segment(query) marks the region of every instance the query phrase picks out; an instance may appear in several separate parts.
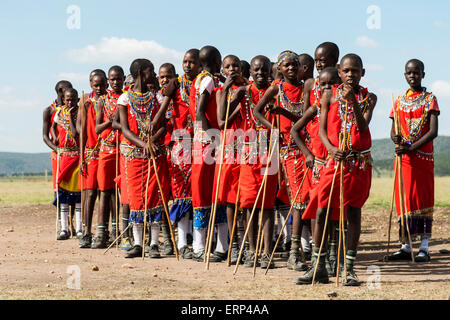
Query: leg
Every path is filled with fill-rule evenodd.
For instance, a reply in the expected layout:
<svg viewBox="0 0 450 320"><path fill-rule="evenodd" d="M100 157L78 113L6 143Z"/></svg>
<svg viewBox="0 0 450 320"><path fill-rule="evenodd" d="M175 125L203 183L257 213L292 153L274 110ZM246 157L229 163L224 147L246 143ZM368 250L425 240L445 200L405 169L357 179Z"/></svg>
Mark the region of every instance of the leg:
<svg viewBox="0 0 450 320"><path fill-rule="evenodd" d="M301 261L301 257L299 247L301 244L301 211L297 209L293 209L292 214L293 219L292 222L291 248L289 253L289 257L287 263L287 268L291 270L302 271L306 270L307 266L304 262Z"/></svg>
<svg viewBox="0 0 450 320"><path fill-rule="evenodd" d="M174 250L171 238L170 232L170 228L166 217L165 214L162 214L162 221L161 228L163 236L163 255L174 255Z"/></svg>
<svg viewBox="0 0 450 320"><path fill-rule="evenodd" d="M273 240L273 235L275 215L273 209L264 210L263 219L263 231L264 237L263 235L264 246L263 253L261 259L261 268L267 268L272 250ZM273 268L274 264L272 260L269 268Z"/></svg>
<svg viewBox="0 0 450 320"><path fill-rule="evenodd" d="M354 264L356 257L356 253L361 231L361 209L359 208L348 207L347 212L348 232L347 251L345 256L347 267L347 280L343 285L350 286L359 286L359 282L357 277L354 271Z"/></svg>

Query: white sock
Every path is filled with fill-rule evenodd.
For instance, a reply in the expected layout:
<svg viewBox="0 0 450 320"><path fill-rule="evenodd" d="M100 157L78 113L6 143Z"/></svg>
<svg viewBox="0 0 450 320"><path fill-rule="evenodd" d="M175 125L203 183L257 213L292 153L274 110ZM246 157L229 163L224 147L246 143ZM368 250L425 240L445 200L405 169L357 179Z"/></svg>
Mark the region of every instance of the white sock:
<svg viewBox="0 0 450 320"><path fill-rule="evenodd" d="M68 204L61 203L60 205L61 221L61 231L68 231L68 220L69 208Z"/></svg>
<svg viewBox="0 0 450 320"><path fill-rule="evenodd" d="M422 236L421 237L421 241L420 250L423 250L427 252L430 250L428 250L429 236L424 235Z"/></svg>
<svg viewBox="0 0 450 320"><path fill-rule="evenodd" d="M81 203L76 203L75 206L76 224L76 232L82 232L82 227L81 210Z"/></svg>
<svg viewBox="0 0 450 320"><path fill-rule="evenodd" d="M205 250L206 240L206 228L202 229L195 229L194 227L193 234L193 249L194 253L198 253Z"/></svg>
<svg viewBox="0 0 450 320"><path fill-rule="evenodd" d="M310 241L311 235L309 228L307 226L303 226L302 229L301 237L301 241L302 247L304 252L310 252L311 250L309 245Z"/></svg>
<svg viewBox="0 0 450 320"><path fill-rule="evenodd" d="M217 242L215 251L222 253L225 253L228 249L228 226L225 222L221 224L217 225Z"/></svg>
<svg viewBox="0 0 450 320"><path fill-rule="evenodd" d="M189 225L190 219L189 221L189 216L186 214L178 223L177 231L178 235L178 242L177 246L179 250L180 249L187 245L187 238L186 236L190 226Z"/></svg>
<svg viewBox="0 0 450 320"><path fill-rule="evenodd" d="M159 239L160 229L160 225L158 224L152 224L151 227L151 241L150 246L155 245L159 245Z"/></svg>
<svg viewBox="0 0 450 320"><path fill-rule="evenodd" d="M138 245L142 247L143 237L143 225L141 224L134 224L132 228L133 232L134 242L135 245Z"/></svg>
<svg viewBox="0 0 450 320"><path fill-rule="evenodd" d="M405 243L407 244L402 244L401 250L402 250L408 253L411 252L411 248L410 248L409 244Z"/></svg>

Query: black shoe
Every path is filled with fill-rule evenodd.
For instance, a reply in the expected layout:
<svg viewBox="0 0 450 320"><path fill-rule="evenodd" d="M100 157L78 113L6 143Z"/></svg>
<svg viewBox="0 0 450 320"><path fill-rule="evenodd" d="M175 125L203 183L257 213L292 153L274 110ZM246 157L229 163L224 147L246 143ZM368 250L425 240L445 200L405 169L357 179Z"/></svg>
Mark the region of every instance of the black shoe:
<svg viewBox="0 0 450 320"><path fill-rule="evenodd" d="M239 249L237 243L235 246L234 243L231 250L230 259L230 265L235 265L239 257ZM243 255L241 255L240 264L244 263L243 262Z"/></svg>
<svg viewBox="0 0 450 320"><path fill-rule="evenodd" d="M155 244L150 246L149 255L150 258L161 258L161 256L159 250L159 246Z"/></svg>
<svg viewBox="0 0 450 320"><path fill-rule="evenodd" d="M248 250L245 255L244 262L244 267L253 267L254 265L255 256L255 252ZM258 265L258 261L256 261L257 267Z"/></svg>
<svg viewBox="0 0 450 320"><path fill-rule="evenodd" d="M274 268L274 262L272 261L270 262L270 266L269 264L270 258L270 254L266 253L262 255L261 260L260 267L263 269L267 269L268 265L270 270Z"/></svg>
<svg viewBox="0 0 450 320"><path fill-rule="evenodd" d="M293 280L294 283L298 285L305 284L312 284L313 280L314 271L315 267L310 267L303 276L295 277ZM314 280L315 283L323 283L325 284L329 282L329 279L327 271L324 265L317 267L317 269L316 276Z"/></svg>
<svg viewBox="0 0 450 320"><path fill-rule="evenodd" d="M174 255L174 249L172 243L170 239L165 239L161 249L163 255L167 256L170 255Z"/></svg>
<svg viewBox="0 0 450 320"><path fill-rule="evenodd" d="M65 230L61 230L57 237L57 240L66 240L70 238L70 236L69 232Z"/></svg>
<svg viewBox="0 0 450 320"><path fill-rule="evenodd" d="M287 269L292 270L299 271L303 271L307 270L307 265L301 261L300 252L298 251L290 251L289 257L287 263Z"/></svg>
<svg viewBox="0 0 450 320"><path fill-rule="evenodd" d="M192 245L193 241L193 237L191 233L188 233L186 236L187 245Z"/></svg>
<svg viewBox="0 0 450 320"><path fill-rule="evenodd" d="M197 253L194 252L192 258L193 260L198 262L202 262L204 261L205 251L203 250Z"/></svg>
<svg viewBox="0 0 450 320"><path fill-rule="evenodd" d="M401 249L400 250L388 256L387 259L389 261L396 261L407 260L411 261L411 253L409 253Z"/></svg>
<svg viewBox="0 0 450 320"><path fill-rule="evenodd" d="M136 245L131 248L133 249L128 250L126 254L125 253L125 258L129 258L142 257L142 247L140 245Z"/></svg>
<svg viewBox="0 0 450 320"><path fill-rule="evenodd" d="M346 280L344 275L342 271L342 273L341 278L342 276L342 282L344 286L360 286L360 283L356 275L352 267L352 269L346 271Z"/></svg>
<svg viewBox="0 0 450 320"><path fill-rule="evenodd" d="M96 236L93 240L91 246L92 249L96 249L107 248L107 240L106 238L108 237L109 233L105 233L101 236Z"/></svg>
<svg viewBox="0 0 450 320"><path fill-rule="evenodd" d="M420 249L418 254L415 257L415 262L429 262L431 260L429 252L425 250L421 249ZM420 255L420 253L423 253L423 255Z"/></svg>
<svg viewBox="0 0 450 320"><path fill-rule="evenodd" d="M304 252L304 255L305 261L311 261L312 254L310 253L312 252L307 251L309 252Z"/></svg>
<svg viewBox="0 0 450 320"><path fill-rule="evenodd" d="M221 262L227 259L227 253L224 253L215 251L210 257L210 262Z"/></svg>
<svg viewBox="0 0 450 320"><path fill-rule="evenodd" d="M192 259L193 257L193 253L192 249L187 246L184 246L179 250L179 254L181 258L186 259Z"/></svg>
<svg viewBox="0 0 450 320"><path fill-rule="evenodd" d="M92 236L91 234L87 234L83 236L82 237L79 241L79 248L91 248L92 240Z"/></svg>

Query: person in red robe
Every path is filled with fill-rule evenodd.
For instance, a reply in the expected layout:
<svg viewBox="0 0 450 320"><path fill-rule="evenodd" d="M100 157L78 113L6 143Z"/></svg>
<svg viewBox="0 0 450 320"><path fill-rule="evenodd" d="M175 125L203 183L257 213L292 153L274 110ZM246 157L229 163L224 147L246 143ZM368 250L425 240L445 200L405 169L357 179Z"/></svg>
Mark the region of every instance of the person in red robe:
<svg viewBox="0 0 450 320"><path fill-rule="evenodd" d="M306 176L301 186L301 184L306 171L304 157L291 137L290 132L293 122L295 123L301 117L303 101L303 83L298 80L299 69L301 66L297 54L291 51L284 51L279 55L277 64L279 70L282 74L283 78L275 80L260 101L255 109L255 115L258 120L271 130L271 124L263 116L261 112L264 106L269 103L272 99L277 98L276 104L270 111L277 116L277 122L281 135L281 141L280 152L282 169L291 205L293 206L293 219L292 226L291 247L287 264L288 269L292 269L298 271L305 270L306 266L301 259L299 248L301 232L301 213L305 208L308 200L309 180ZM304 132L302 139L308 139L307 133ZM297 197L297 192L300 187L299 193Z"/></svg>
<svg viewBox="0 0 450 320"><path fill-rule="evenodd" d="M130 72L135 80L134 86L120 96L117 102L120 114L120 122L124 139L121 145L121 151L126 155L125 168L127 183L130 212L129 222L133 224L134 247L126 253L125 258L134 258L142 255L143 245L143 228L144 218L148 222L160 222L164 207L163 199L167 201L170 191L170 185L168 179L168 167L163 140L165 133L165 121L155 123L154 120L160 106L156 97L156 91L147 89L154 80L154 66L148 59L135 59L130 66ZM151 223L151 237L153 241L159 237L160 226L156 223ZM152 161L150 147L154 153L156 165L156 171ZM160 183L161 191L158 184L157 175Z"/></svg>
<svg viewBox="0 0 450 320"><path fill-rule="evenodd" d="M370 154L371 140L369 125L376 102L376 96L358 84L365 72L361 58L354 54L347 54L341 59L339 67L339 74L343 83L339 85L334 85L332 89L322 93L319 136L329 154L319 182L318 205L315 228L313 253L316 257L313 267L302 276L294 279L296 284L308 284L312 283L316 264L318 264L315 282L328 283L328 273L325 267L325 259L326 253L324 249L319 256L319 249L322 239L328 202L333 210L340 207L340 175L334 175L338 166L342 165L343 173L344 198L342 199L348 224L347 251L345 256L347 269L341 271L346 272L346 276L341 276L345 286L358 286L359 282L353 267L361 230L361 209L369 195L372 172L372 159ZM334 189L330 189L335 176Z"/></svg>
<svg viewBox="0 0 450 320"><path fill-rule="evenodd" d="M159 79L163 87L162 91L164 99L159 112L165 113L168 120L168 124L171 128L166 135L166 144L168 148L169 172L171 183L173 202L169 214L171 221L177 224L177 245L180 256L184 259L192 259L193 254L192 250L188 245L188 235L192 226L192 216L193 212L192 203L191 178L192 162L190 148L191 148L193 133L193 123L189 110L189 99L192 82L200 72L201 68L198 49L190 49L184 54L182 66L185 74L176 78L175 67L163 71L163 77L161 77L161 65Z"/></svg>
<svg viewBox="0 0 450 320"><path fill-rule="evenodd" d="M120 174L119 167L117 135L117 131L112 128L112 124L117 108L117 100L123 92L123 85L125 77L123 69L119 66L112 66L108 72L108 81L112 90L108 90L104 98L97 104L96 117L96 123L95 130L99 139L99 156L97 174L98 187L100 194L98 215L102 217L101 220L106 226L111 211L112 220L112 238L115 239L117 226L116 221L116 209L115 198L113 197L115 185L114 179Z"/></svg>
<svg viewBox="0 0 450 320"><path fill-rule="evenodd" d="M189 110L191 118L194 124L194 133L192 153L192 161L191 186L192 194L194 239L193 244L193 259L196 261L203 261L205 256L206 234L206 230L208 226L211 210L215 165L216 145L213 141L213 135L218 142L220 139L220 131L218 130L216 93L217 91L216 74L219 73L221 65L221 55L217 48L210 46L200 48L199 59L202 66L202 70L193 81L190 89ZM226 216L223 212L219 210L215 220L216 224L221 224L226 222ZM213 254L210 258L211 263L216 260Z"/></svg>
<svg viewBox="0 0 450 320"><path fill-rule="evenodd" d="M236 114L239 118L240 122L233 122L241 132L238 136L238 146L239 176L239 206L244 210L245 218L248 222L254 205L259 209L263 207L262 225L264 236L264 243L263 254L260 261L261 268L267 268L270 258L274 220L274 207L277 188L277 163L269 166L263 206L263 191L256 202L258 190L262 184L267 164L268 152L268 141L270 134L266 128L255 118L254 109L269 86L269 77L271 70L271 63L267 57L259 55L252 59L250 65L250 73L253 80L251 83L235 88L230 101L230 119ZM244 258L244 266L253 267L256 249L259 210L255 211L248 234L249 248ZM233 265L237 262L239 251L237 239L233 239L230 261ZM229 75L227 81L238 82L239 77L237 72ZM232 223L229 219L229 228L231 232ZM225 93L227 82L223 85ZM265 117L269 116L271 122L270 114L266 113ZM272 261L271 267L275 266Z"/></svg>
<svg viewBox="0 0 450 320"><path fill-rule="evenodd" d="M76 224L76 232L78 237L82 232L81 205L81 194L78 185L79 153L79 143L78 134L76 128L76 117L78 106L78 92L72 88L68 88L63 92L64 100L64 105L56 111L51 129L53 143L57 148L57 166L56 171L57 179L57 194L53 203L55 206L59 205L61 217L61 229L56 240L65 240L70 237L68 221L69 219L69 205L75 206Z"/></svg>
<svg viewBox="0 0 450 320"><path fill-rule="evenodd" d="M81 173L80 183L80 187L83 193L83 199L84 203L83 208L84 212L83 214L85 226L83 234L84 240L79 243L80 248L105 248L109 235L107 228L107 224L102 216L98 214L97 232L96 237L92 239L91 229L95 203L97 196L98 183L97 176L99 152L100 143L95 129L97 116L96 115L98 109L97 105L103 102L107 87L107 77L104 71L97 69L90 73L90 84L93 91L89 96L85 103L84 108L79 108L77 127L78 132L83 131L84 141L81 142L84 147L84 154L81 162L80 175Z"/></svg>
<svg viewBox="0 0 450 320"><path fill-rule="evenodd" d="M388 261L397 260L411 260L411 252L406 235L407 229L402 231L401 216L401 205L399 193L399 178L401 173L403 180L405 224L408 223L411 238L421 236L421 245L418 253L414 258L416 262L426 262L430 260L428 245L431 236L434 207L434 170L433 141L438 135L438 116L440 112L436 97L422 86L422 80L425 75L423 62L417 59L410 59L405 66L405 78L410 87L406 92L395 101L389 117L393 120L397 118L400 125L397 132L393 121L391 137L396 146L395 153L401 158L402 170L395 178L395 201L399 223L399 233L402 244L401 249L388 257Z"/></svg>

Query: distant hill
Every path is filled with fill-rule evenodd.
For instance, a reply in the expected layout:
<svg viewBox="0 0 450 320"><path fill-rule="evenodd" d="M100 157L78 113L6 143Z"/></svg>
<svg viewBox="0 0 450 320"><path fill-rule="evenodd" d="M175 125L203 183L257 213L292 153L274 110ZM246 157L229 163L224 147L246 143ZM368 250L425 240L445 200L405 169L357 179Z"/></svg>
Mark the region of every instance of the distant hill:
<svg viewBox="0 0 450 320"><path fill-rule="evenodd" d="M44 174L46 169L51 175L51 168L50 153L38 153L34 154L18 153L0 152L0 175L3 176L27 174ZM390 174L393 169L394 151L394 145L390 139L378 139L373 140L372 155L375 164L374 175L381 175ZM435 174L441 176L446 175L450 175L450 137L446 136L440 136L434 141L435 157Z"/></svg>

